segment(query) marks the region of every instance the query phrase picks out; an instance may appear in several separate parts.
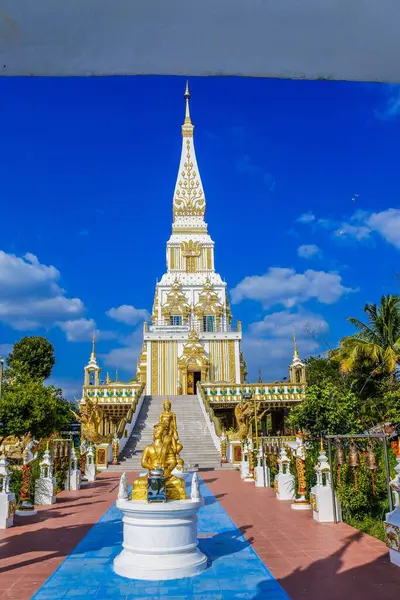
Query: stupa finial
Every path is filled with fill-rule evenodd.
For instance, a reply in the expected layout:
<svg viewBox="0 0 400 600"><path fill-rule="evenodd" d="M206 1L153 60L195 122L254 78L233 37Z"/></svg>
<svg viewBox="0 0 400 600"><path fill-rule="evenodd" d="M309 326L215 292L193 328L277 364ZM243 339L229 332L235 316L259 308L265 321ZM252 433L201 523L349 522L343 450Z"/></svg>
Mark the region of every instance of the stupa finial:
<svg viewBox="0 0 400 600"><path fill-rule="evenodd" d="M184 97L186 102L185 119L184 123L187 125L187 124L191 125L190 111L189 102L191 97L189 89L189 84L187 80L186 85Z"/></svg>
<svg viewBox="0 0 400 600"><path fill-rule="evenodd" d="M295 329L293 327L293 333L294 351L293 358L297 358L299 356L298 353L296 337Z"/></svg>
<svg viewBox="0 0 400 600"><path fill-rule="evenodd" d="M96 340L96 332L94 329L92 336L92 349L91 358L96 358L95 346Z"/></svg>

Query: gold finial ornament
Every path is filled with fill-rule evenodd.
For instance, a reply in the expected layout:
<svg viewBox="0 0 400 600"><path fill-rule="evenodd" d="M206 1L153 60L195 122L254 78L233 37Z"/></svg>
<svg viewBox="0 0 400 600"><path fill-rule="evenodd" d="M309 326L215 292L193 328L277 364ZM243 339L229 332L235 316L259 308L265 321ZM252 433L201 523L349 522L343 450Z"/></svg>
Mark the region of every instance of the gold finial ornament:
<svg viewBox="0 0 400 600"><path fill-rule="evenodd" d="M294 358L299 356L298 353L296 337L295 330L293 327L293 333L294 351Z"/></svg>
<svg viewBox="0 0 400 600"><path fill-rule="evenodd" d="M93 331L92 340L92 358L96 358L95 346L96 340L96 330Z"/></svg>
<svg viewBox="0 0 400 600"><path fill-rule="evenodd" d="M176 423L176 416L171 410L171 404L170 400L166 399L159 421L154 427L153 438L153 443L145 447L143 451L141 466L148 471L161 468L163 471L163 475L166 481L166 498L172 500L179 500L186 499L185 483L183 479L172 474L175 468L182 469L184 464L180 454L183 447L179 439ZM147 500L148 474L134 479L131 500Z"/></svg>
<svg viewBox="0 0 400 600"><path fill-rule="evenodd" d="M186 124L190 124L191 126L190 110L189 103L191 96L190 94L188 81L187 80L186 85L184 97L186 102L185 119L184 123Z"/></svg>

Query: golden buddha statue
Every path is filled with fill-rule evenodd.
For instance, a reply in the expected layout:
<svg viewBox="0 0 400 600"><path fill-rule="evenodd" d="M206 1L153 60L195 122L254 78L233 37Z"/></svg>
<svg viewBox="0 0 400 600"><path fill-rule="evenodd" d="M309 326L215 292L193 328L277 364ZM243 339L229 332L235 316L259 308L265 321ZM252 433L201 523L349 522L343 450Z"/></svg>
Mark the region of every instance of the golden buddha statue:
<svg viewBox="0 0 400 600"><path fill-rule="evenodd" d="M164 476L166 480L166 495L167 499L180 500L186 499L185 483L182 479L171 474L177 465L182 462L176 449L176 442L170 432L170 427L164 418L163 422L158 423L154 426L153 443L145 447L142 456L142 467L147 470L158 469L162 468ZM148 474L134 479L131 500L147 500ZM182 448L181 444L178 445Z"/></svg>

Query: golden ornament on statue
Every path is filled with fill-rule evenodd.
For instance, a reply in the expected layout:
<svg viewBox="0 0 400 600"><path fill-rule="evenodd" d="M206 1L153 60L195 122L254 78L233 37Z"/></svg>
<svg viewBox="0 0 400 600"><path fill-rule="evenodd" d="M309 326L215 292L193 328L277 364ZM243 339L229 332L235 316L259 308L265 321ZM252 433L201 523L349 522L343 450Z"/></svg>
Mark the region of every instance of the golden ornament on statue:
<svg viewBox="0 0 400 600"><path fill-rule="evenodd" d="M183 447L179 439L176 423L176 416L171 410L171 404L168 399L164 404L164 410L160 416L160 422L154 426L153 443L145 447L143 451L141 466L149 471L162 468L164 477L166 481L166 496L168 500L182 500L186 499L185 483L183 479L172 474L173 470L177 467L182 470L184 464L182 459L179 454ZM131 500L147 500L148 478L148 474L134 479Z"/></svg>

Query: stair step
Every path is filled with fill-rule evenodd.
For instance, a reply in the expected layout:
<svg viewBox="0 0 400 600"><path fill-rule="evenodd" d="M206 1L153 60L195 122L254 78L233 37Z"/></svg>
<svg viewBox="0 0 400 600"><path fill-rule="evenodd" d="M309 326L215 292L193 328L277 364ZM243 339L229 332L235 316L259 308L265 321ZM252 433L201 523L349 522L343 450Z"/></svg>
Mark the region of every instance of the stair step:
<svg viewBox="0 0 400 600"><path fill-rule="evenodd" d="M169 396L172 403L172 410L176 414L179 437L183 447L181 455L187 465L199 464L199 468L220 468L220 456L215 447L198 400L196 396ZM130 437L121 453L119 466L114 466L114 469L122 470L126 468L133 470L141 470L141 457L144 447L152 443L154 425L158 422L166 397L162 396L145 396L139 416Z"/></svg>

